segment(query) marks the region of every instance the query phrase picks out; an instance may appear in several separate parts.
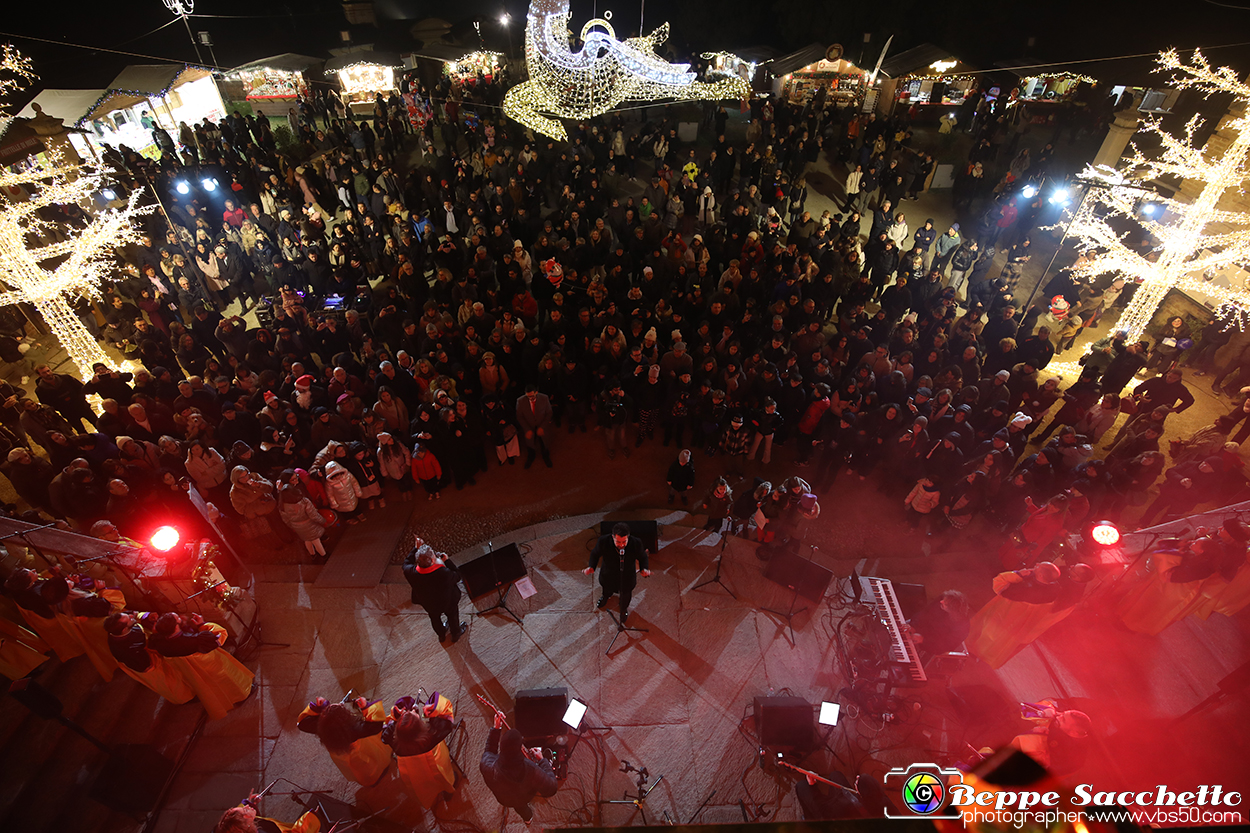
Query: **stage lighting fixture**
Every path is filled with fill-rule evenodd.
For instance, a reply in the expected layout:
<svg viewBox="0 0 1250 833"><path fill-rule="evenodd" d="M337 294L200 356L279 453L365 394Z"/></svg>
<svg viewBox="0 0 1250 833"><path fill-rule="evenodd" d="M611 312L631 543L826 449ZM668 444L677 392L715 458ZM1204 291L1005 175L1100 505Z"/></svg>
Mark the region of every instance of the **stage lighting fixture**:
<svg viewBox="0 0 1250 833"><path fill-rule="evenodd" d="M587 710L587 706L583 703L573 698L569 704L561 720L572 729L577 730Z"/></svg>
<svg viewBox="0 0 1250 833"><path fill-rule="evenodd" d="M840 712L840 704L831 702L825 701L821 703L818 721L821 725L827 725L832 726L837 724Z"/></svg>
<svg viewBox="0 0 1250 833"><path fill-rule="evenodd" d="M1107 547L1113 546L1119 543L1121 539L1120 529L1110 521L1102 520L1093 523L1089 530L1089 536L1092 541L1100 546Z"/></svg>
<svg viewBox="0 0 1250 833"><path fill-rule="evenodd" d="M109 188L105 188L101 190L101 195L108 201L115 201L117 198L117 194L113 189Z"/></svg>
<svg viewBox="0 0 1250 833"><path fill-rule="evenodd" d="M188 182L184 180L180 180L175 183L175 189L179 194L186 195L190 193L190 187Z"/></svg>
<svg viewBox="0 0 1250 833"><path fill-rule="evenodd" d="M205 191L214 191L217 187L217 183L215 179L211 178L205 178L200 182Z"/></svg>
<svg viewBox="0 0 1250 833"><path fill-rule="evenodd" d="M1021 194L1026 199L1032 199L1038 192L1036 186L1030 184L1025 186L1022 190Z"/></svg>
<svg viewBox="0 0 1250 833"><path fill-rule="evenodd" d="M1050 203L1058 205L1067 205L1070 201L1071 196L1068 188L1064 187L1059 187L1053 191L1049 199Z"/></svg>
<svg viewBox="0 0 1250 833"><path fill-rule="evenodd" d="M176 528L166 525L158 528L154 531L150 539L150 543L153 549L162 552L167 552L177 546L180 540L180 533Z"/></svg>

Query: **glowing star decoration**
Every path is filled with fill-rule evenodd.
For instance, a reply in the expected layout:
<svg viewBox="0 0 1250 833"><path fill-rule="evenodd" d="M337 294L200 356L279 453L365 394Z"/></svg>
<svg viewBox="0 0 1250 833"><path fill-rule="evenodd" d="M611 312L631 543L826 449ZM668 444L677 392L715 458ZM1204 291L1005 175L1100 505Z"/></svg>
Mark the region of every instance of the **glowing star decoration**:
<svg viewBox="0 0 1250 833"><path fill-rule="evenodd" d="M0 279L6 291L0 291L0 307L21 302L32 304L41 314L49 331L56 336L74 361L84 379L92 377L92 363L101 362L110 367L121 367L104 352L73 311L70 302L84 295L99 298L101 280L111 271L114 248L139 238L131 220L148 209L137 207L142 191L135 189L124 208L93 213L87 225L80 230L40 218L39 210L50 206L78 204L90 210L94 195L105 187L109 169L89 168L67 161L49 146L46 163L37 163L23 170L0 169L0 187L9 198L0 202ZM18 90L35 77L29 61L8 45L0 56L0 96ZM0 115L0 135L6 130L12 118L6 114Z"/></svg>
<svg viewBox="0 0 1250 833"><path fill-rule="evenodd" d="M619 41L607 18L590 19L581 30L582 49L574 53L569 47L569 0L531 0L527 17L526 58L529 80L508 90L503 107L507 115L525 126L563 142L568 138L559 118L584 119L603 114L625 101L746 99L750 95L747 83L739 78L727 78L707 83L697 81L688 64L670 64L659 57L655 48L668 38L667 23L647 36Z"/></svg>
<svg viewBox="0 0 1250 833"><path fill-rule="evenodd" d="M1069 224L1068 234L1078 239L1082 255L1072 269L1074 277L1090 279L1110 273L1140 284L1113 330L1125 330L1131 340L1141 337L1169 290L1176 288L1212 298L1218 316L1226 315L1244 325L1250 316L1250 293L1243 287L1216 286L1204 279L1205 272L1250 263L1250 214L1219 207L1224 198L1240 198L1250 175L1250 84L1244 83L1230 67L1214 69L1198 51L1189 64L1182 63L1176 51L1162 53L1159 66L1176 74L1173 83L1180 88L1192 88L1207 94L1230 93L1236 100L1217 134L1205 148L1194 146L1194 134L1199 124L1197 116L1188 123L1184 138L1163 132L1157 119L1142 128L1158 137L1160 147L1155 158L1147 158L1137 147L1121 172L1104 167L1087 169L1081 179L1103 180L1090 189ZM1141 184L1161 177L1183 180L1182 191L1195 194L1190 201L1151 195L1148 200L1158 208L1143 214ZM1139 242L1113 229L1108 217L1133 218L1158 244L1144 253L1129 244Z"/></svg>

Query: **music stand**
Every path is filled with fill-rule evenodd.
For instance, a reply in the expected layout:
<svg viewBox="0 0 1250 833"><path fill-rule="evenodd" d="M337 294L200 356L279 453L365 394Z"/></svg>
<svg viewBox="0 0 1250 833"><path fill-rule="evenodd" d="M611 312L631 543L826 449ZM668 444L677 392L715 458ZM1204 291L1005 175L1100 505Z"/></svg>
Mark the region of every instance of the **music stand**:
<svg viewBox="0 0 1250 833"><path fill-rule="evenodd" d="M718 584L734 599L738 598L734 592L724 584L721 575L721 567L728 540L728 529L732 524L732 519L728 516L722 520L720 532L721 538L721 548L715 561L716 565L714 576L710 579L694 586L691 590L696 590L713 583Z"/></svg>
<svg viewBox="0 0 1250 833"><path fill-rule="evenodd" d="M499 592L496 605L477 611L478 615L484 615L496 610L501 610L512 616L520 624L521 618L506 605L506 597L514 583L527 576L527 570L520 548L514 542L496 550L489 550L482 556L457 566L470 598L474 601L493 592Z"/></svg>
<svg viewBox="0 0 1250 833"><path fill-rule="evenodd" d="M788 610L784 611L764 607L763 612L777 616L785 621L790 633L791 649L796 648L796 642L792 620L797 615L807 610L807 606L794 610L799 594L816 605L820 602L833 575L832 571L813 563L811 559L816 547L809 544L809 556L805 559L795 554L783 551L770 561L764 573L765 577L791 590L793 595Z"/></svg>

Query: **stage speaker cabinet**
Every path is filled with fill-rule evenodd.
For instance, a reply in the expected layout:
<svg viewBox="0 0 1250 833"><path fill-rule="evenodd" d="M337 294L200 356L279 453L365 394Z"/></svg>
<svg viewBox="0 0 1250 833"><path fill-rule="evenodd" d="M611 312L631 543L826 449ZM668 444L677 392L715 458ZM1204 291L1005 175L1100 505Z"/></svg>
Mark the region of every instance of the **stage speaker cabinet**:
<svg viewBox="0 0 1250 833"><path fill-rule="evenodd" d="M515 727L528 743L556 737L565 733L568 728L562 719L568 704L568 693L565 687L550 688L518 691L515 702Z"/></svg>
<svg viewBox="0 0 1250 833"><path fill-rule="evenodd" d="M630 528L630 535L641 539L647 552L653 555L658 553L658 539L659 531L657 521L632 521L606 520L600 523L599 533L601 536L611 534L613 526L617 523L626 523Z"/></svg>
<svg viewBox="0 0 1250 833"><path fill-rule="evenodd" d="M815 725L812 705L802 698L790 696L774 696L770 697L754 697L753 704L755 729L761 745L773 751L806 751L815 747Z"/></svg>
<svg viewBox="0 0 1250 833"><path fill-rule="evenodd" d="M788 552L782 552L769 560L764 571L764 577L796 593L814 604L820 603L833 576L832 571L798 555Z"/></svg>

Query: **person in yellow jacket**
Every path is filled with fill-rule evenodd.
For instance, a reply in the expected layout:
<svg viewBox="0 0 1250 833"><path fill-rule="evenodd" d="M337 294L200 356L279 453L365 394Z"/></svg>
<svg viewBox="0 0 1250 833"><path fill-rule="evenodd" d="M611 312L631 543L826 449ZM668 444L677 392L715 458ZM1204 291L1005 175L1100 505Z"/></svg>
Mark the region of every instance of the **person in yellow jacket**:
<svg viewBox="0 0 1250 833"><path fill-rule="evenodd" d="M1037 629L1040 623L1047 621L1052 603L1059 597L1061 570L1052 562L1041 562L1033 568L1001 573L993 579L994 597L972 617L966 645L969 651L992 668L1000 667L1042 632Z"/></svg>
<svg viewBox="0 0 1250 833"><path fill-rule="evenodd" d="M253 797L245 801L240 805L227 810L214 828L213 833L319 833L321 828L320 819L312 812L305 812L293 825L260 816L251 804Z"/></svg>
<svg viewBox="0 0 1250 833"><path fill-rule="evenodd" d="M205 621L197 614L185 618L173 613L167 613L158 618L150 644L190 686L205 709L210 719L219 719L250 695L253 689L254 674L222 647L228 635L223 626Z"/></svg>
<svg viewBox="0 0 1250 833"><path fill-rule="evenodd" d="M145 616L155 621L156 614L135 614L125 611L117 611L106 617L103 626L107 636L107 643L110 653L124 673L170 702L177 704L189 702L196 694L178 671L171 667L164 658L149 647L147 634L140 623Z"/></svg>
<svg viewBox="0 0 1250 833"><path fill-rule="evenodd" d="M382 740L395 751L399 776L405 787L428 810L442 796L450 797L455 789L456 775L446 740L454 728L454 709L449 699L435 692L425 704L419 704L411 697L400 698L392 709L391 716L382 732Z"/></svg>
<svg viewBox="0 0 1250 833"><path fill-rule="evenodd" d="M379 702L369 703L363 696L349 702L331 703L324 698L317 698L304 709L297 721L297 727L302 731L317 735L338 768L347 779L366 787L379 783L390 767L393 752L382 740L381 735L386 719L386 711Z"/></svg>

